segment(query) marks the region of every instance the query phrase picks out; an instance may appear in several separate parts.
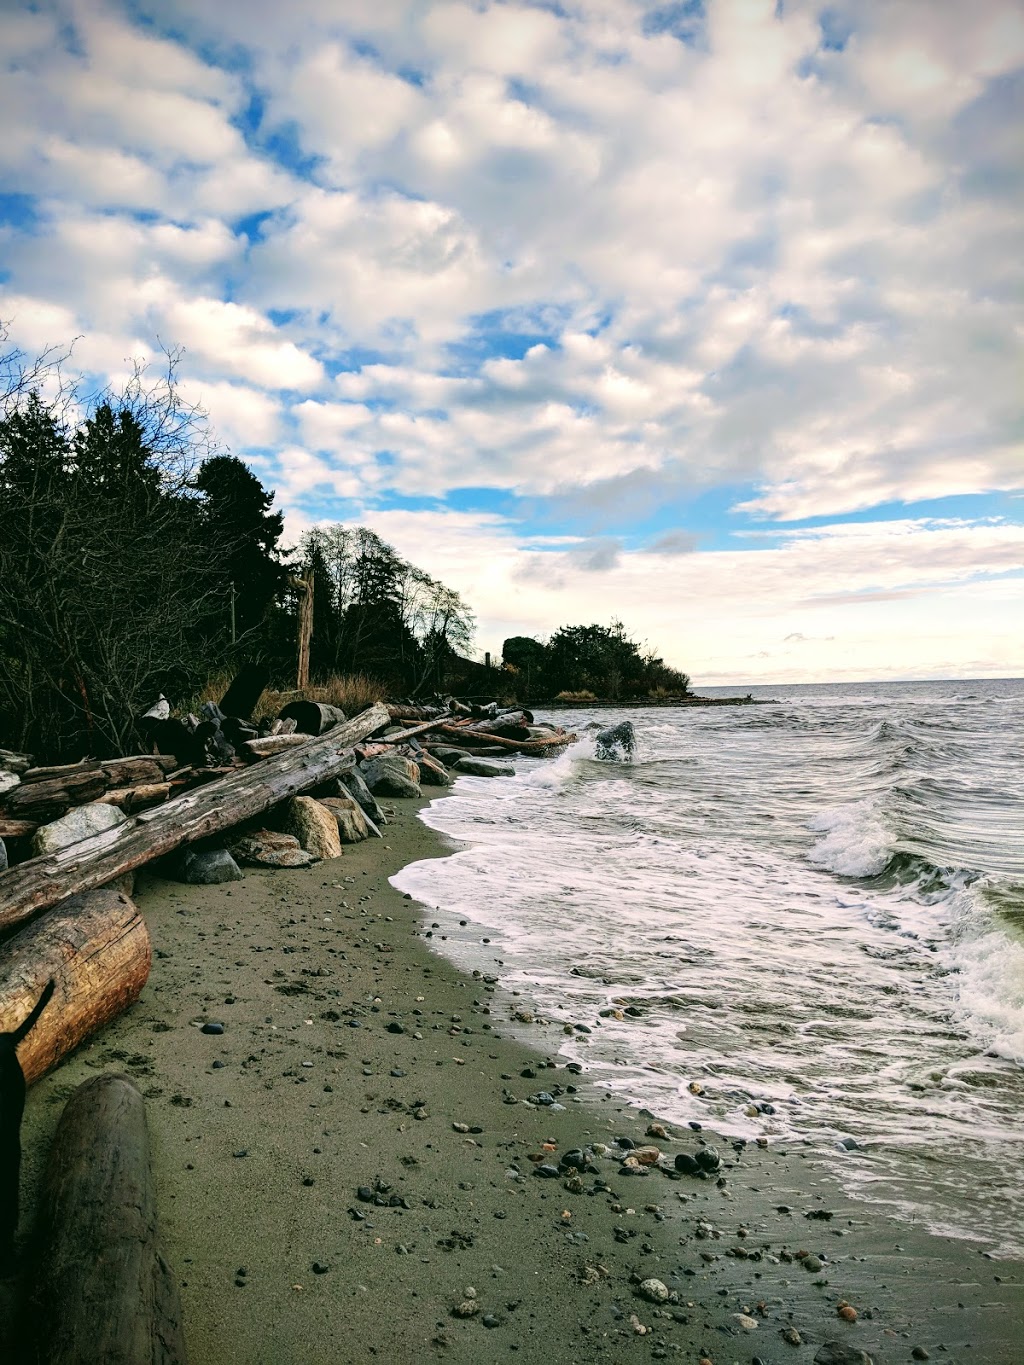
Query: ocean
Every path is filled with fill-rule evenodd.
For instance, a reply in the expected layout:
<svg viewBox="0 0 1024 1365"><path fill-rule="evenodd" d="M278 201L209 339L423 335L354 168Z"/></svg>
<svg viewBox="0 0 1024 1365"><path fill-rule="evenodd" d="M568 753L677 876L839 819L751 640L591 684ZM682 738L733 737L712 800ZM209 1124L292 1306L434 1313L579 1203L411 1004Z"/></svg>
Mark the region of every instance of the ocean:
<svg viewBox="0 0 1024 1365"><path fill-rule="evenodd" d="M802 1149L837 1175L850 1194L941 1232L981 1241L997 1255L1024 1253L1024 679L756 687L753 706L537 712L577 732L579 740L554 760L517 759L514 779L459 778L451 796L431 803L420 817L452 841L452 855L411 865L392 880L431 909L425 929L434 947L465 968L499 976L504 1006L559 1022L562 1061L577 1060L606 1092L678 1124L696 1121L726 1133ZM632 762L595 758L594 731L625 719L632 721L639 741Z"/></svg>

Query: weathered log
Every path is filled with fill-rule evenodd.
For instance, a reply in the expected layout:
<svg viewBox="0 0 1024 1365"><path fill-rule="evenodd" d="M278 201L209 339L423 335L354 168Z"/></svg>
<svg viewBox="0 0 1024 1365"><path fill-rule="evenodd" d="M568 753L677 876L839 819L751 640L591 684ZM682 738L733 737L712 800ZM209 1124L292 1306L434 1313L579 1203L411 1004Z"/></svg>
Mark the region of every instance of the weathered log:
<svg viewBox="0 0 1024 1365"><path fill-rule="evenodd" d="M440 733L447 736L457 743L461 740L464 744L471 735L475 743L485 738L488 745L492 745L504 749L518 751L525 754L537 753L541 754L553 748L563 747L576 740L577 736L573 733L562 732L548 740L538 740L520 741L503 739L498 736L474 734L463 727L445 725L438 728Z"/></svg>
<svg viewBox="0 0 1024 1365"><path fill-rule="evenodd" d="M98 803L114 805L129 813L148 808L168 799L173 789L171 782L159 782L155 783L141 783L130 787L112 788L96 799Z"/></svg>
<svg viewBox="0 0 1024 1365"><path fill-rule="evenodd" d="M128 820L125 824L54 854L25 862L0 877L0 931L11 928L68 896L102 885L182 845L235 826L290 797L306 791L342 771L350 762L349 748L389 722L386 708L378 704L320 737L247 768L240 769Z"/></svg>
<svg viewBox="0 0 1024 1365"><path fill-rule="evenodd" d="M101 769L97 769L28 783L24 782L7 794L4 804L8 814L15 815L37 809L45 811L57 806L76 805L92 800L107 788L107 779Z"/></svg>
<svg viewBox="0 0 1024 1365"><path fill-rule="evenodd" d="M6 839L27 838L34 834L38 827L38 822L20 819L8 818L0 816L0 838Z"/></svg>
<svg viewBox="0 0 1024 1365"><path fill-rule="evenodd" d="M186 1354L176 1277L161 1251L144 1101L135 1086L123 1076L99 1076L79 1087L69 1100L59 1123L42 1189L40 1222L41 1254L32 1297L30 1320L36 1365L186 1365Z"/></svg>
<svg viewBox="0 0 1024 1365"><path fill-rule="evenodd" d="M295 722L296 731L308 735L320 735L346 719L344 711L337 707L329 704L303 700L298 700L287 704L280 712L279 717L283 722L293 718Z"/></svg>
<svg viewBox="0 0 1024 1365"><path fill-rule="evenodd" d="M22 774L22 782L29 783L57 779L67 776L74 776L89 772L97 772L101 766L99 760L91 759L84 759L72 764L55 765L31 767Z"/></svg>
<svg viewBox="0 0 1024 1365"><path fill-rule="evenodd" d="M279 734L245 741L242 746L243 754L254 759L260 759L299 748L308 743L311 737L305 734L287 733L277 733Z"/></svg>
<svg viewBox="0 0 1024 1365"><path fill-rule="evenodd" d="M110 887L67 899L0 944L0 1032L11 1031L25 1017L50 977L57 981L53 999L18 1051L25 1082L32 1083L137 999L150 973L151 945L145 922L129 897Z"/></svg>
<svg viewBox="0 0 1024 1365"><path fill-rule="evenodd" d="M235 677L219 703L224 716L247 720L251 718L269 681L270 671L264 664L251 662L244 665Z"/></svg>
<svg viewBox="0 0 1024 1365"><path fill-rule="evenodd" d="M384 737L382 742L391 745L398 744L418 735L425 733L449 722L452 718L446 713L438 717L411 727L396 734Z"/></svg>

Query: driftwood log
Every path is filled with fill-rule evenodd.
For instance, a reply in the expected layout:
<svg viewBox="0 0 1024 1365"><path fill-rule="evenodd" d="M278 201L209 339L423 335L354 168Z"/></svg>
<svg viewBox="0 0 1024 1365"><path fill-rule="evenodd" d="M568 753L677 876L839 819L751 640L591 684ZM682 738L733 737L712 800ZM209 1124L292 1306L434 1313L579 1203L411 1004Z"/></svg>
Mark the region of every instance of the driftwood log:
<svg viewBox="0 0 1024 1365"><path fill-rule="evenodd" d="M294 719L296 731L303 734L317 736L323 734L346 719L344 711L340 708L329 704L303 700L297 700L287 704L281 711L278 718L284 721Z"/></svg>
<svg viewBox="0 0 1024 1365"><path fill-rule="evenodd" d="M163 1256L158 1237L156 1200L144 1103L137 1089L125 1077L101 1076L85 1083L71 1096L59 1123L42 1190L40 1223L41 1251L30 1315L36 1365L185 1365L186 1355L176 1277Z"/></svg>
<svg viewBox="0 0 1024 1365"><path fill-rule="evenodd" d="M128 820L124 825L89 838L53 855L28 860L0 877L0 934L71 895L93 889L185 844L228 829L297 794L307 791L350 767L349 748L388 723L387 709L379 703L319 738L232 773Z"/></svg>
<svg viewBox="0 0 1024 1365"><path fill-rule="evenodd" d="M56 982L54 997L17 1052L26 1083L33 1083L88 1037L136 1001L148 979L152 950L146 924L132 900L112 888L105 888L69 898L42 915L0 945L0 1032L12 1031L30 1011L51 976Z"/></svg>
<svg viewBox="0 0 1024 1365"><path fill-rule="evenodd" d="M561 733L544 740L526 740L522 741L505 739L498 736L479 732L468 731L466 727L446 725L436 727L438 733L452 739L457 745L461 740L464 745L469 740L476 744L486 741L487 745L507 750L515 750L525 754L536 753L541 754L553 748L566 746L578 737L573 733Z"/></svg>

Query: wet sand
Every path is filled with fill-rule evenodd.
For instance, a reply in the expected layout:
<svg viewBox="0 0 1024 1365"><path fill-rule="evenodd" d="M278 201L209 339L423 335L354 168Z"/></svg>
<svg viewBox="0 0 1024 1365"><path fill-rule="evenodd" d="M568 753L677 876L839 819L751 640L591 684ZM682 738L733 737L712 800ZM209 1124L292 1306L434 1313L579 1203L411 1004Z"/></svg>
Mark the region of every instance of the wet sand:
<svg viewBox="0 0 1024 1365"><path fill-rule="evenodd" d="M670 1128L671 1140L644 1136L653 1117L595 1089L557 1058L565 1022L532 1025L537 1051L510 1035L510 1013L529 1004L503 996L497 963L494 980L461 972L430 949L420 907L390 887L388 877L410 861L446 852L442 840L415 817L420 803L401 801L383 839L346 847L343 857L306 870L248 871L244 881L215 887L188 887L144 873L135 892L154 941L153 973L139 1003L30 1092L24 1130L23 1235L30 1226L40 1168L64 1100L79 1083L105 1070L130 1075L147 1098L165 1250L179 1277L191 1365L342 1365L374 1359L389 1365L435 1360L563 1365L669 1359L691 1362L813 1362L829 1341L888 1363L923 1358L982 1365L1018 1365L1024 1356L1024 1267L988 1258L980 1245L931 1236L850 1198L817 1166L811 1146L735 1147L709 1133ZM712 1142L723 1160L717 1176L628 1175L609 1157L574 1182L535 1174L570 1149L621 1138L691 1155ZM668 1287L669 1301L651 1303L638 1288L651 1277ZM526 1103L541 1090L553 1095L561 1110ZM209 1020L225 1025L222 1035L199 1031ZM838 1315L845 1302L858 1312L854 1323Z"/></svg>

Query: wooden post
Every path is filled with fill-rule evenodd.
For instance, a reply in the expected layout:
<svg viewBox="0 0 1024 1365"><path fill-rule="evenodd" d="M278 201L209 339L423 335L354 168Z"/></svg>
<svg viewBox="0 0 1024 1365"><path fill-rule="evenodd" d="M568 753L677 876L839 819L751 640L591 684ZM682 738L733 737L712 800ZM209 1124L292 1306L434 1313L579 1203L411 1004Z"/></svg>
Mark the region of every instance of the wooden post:
<svg viewBox="0 0 1024 1365"><path fill-rule="evenodd" d="M123 1076L98 1076L79 1087L71 1097L59 1123L42 1191L40 1224L41 1252L27 1325L34 1339L34 1362L45 1365L187 1365L176 1276L163 1257L158 1238L156 1199L144 1102L136 1087Z"/></svg>
<svg viewBox="0 0 1024 1365"><path fill-rule="evenodd" d="M314 583L313 570L309 569L305 577L296 581L302 587L299 608L297 689L302 690L309 686L310 645L313 626L313 601Z"/></svg>

